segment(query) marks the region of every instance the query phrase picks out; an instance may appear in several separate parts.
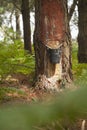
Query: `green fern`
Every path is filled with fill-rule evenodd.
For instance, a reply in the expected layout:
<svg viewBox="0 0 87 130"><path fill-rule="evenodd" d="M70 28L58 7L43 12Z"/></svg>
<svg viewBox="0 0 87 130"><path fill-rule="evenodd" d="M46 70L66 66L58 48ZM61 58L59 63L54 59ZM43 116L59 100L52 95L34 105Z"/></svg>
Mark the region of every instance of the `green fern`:
<svg viewBox="0 0 87 130"><path fill-rule="evenodd" d="M17 40L13 41L15 42L14 44L10 44L1 42L0 45L0 75L1 79L3 79L7 77L7 76L12 74L13 73L18 73L29 74L34 71L35 65L34 55L31 55L24 51L23 47L23 43L20 41L19 43L19 39L17 42Z"/></svg>

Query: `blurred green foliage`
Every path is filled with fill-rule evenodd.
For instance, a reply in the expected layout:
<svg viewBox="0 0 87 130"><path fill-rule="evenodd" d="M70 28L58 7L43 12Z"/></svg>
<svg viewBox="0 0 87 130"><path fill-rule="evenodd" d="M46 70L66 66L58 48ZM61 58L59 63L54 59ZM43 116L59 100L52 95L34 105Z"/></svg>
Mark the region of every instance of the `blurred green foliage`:
<svg viewBox="0 0 87 130"><path fill-rule="evenodd" d="M49 104L45 103L41 104L40 103L29 105L18 105L20 106L14 105L9 107L7 106L2 106L0 109L0 129L3 130L36 130L40 129L42 130L46 130L47 124L49 124L49 128L48 130L64 130L64 126L63 122L67 122L68 121L73 122L79 118L81 119L85 119L87 116L87 105L86 101L87 97L87 87L82 87L84 88L80 88L77 90L75 90L63 93L59 96L53 101ZM56 129L52 129L52 127L50 124L53 124L51 123L56 121L60 122L59 123L55 128ZM45 129L43 129L43 126L45 126ZM61 128L60 126L61 123ZM37 128L39 129L36 129Z"/></svg>
<svg viewBox="0 0 87 130"><path fill-rule="evenodd" d="M82 64L78 63L77 54L78 56L78 46L77 42L72 44L74 45L71 47L73 47L72 50L72 66L74 79L75 83L80 86L84 86L87 85L87 64L83 63Z"/></svg>
<svg viewBox="0 0 87 130"><path fill-rule="evenodd" d="M26 52L25 50L24 52L23 45L22 41L20 39L18 40L15 39L13 35L16 35L14 34L13 34L12 30L9 30L10 35L8 36L6 35L2 41L0 43L0 76L1 80L6 78L7 76L12 74L15 73L29 74L34 71L35 65L34 55L32 53L32 55Z"/></svg>

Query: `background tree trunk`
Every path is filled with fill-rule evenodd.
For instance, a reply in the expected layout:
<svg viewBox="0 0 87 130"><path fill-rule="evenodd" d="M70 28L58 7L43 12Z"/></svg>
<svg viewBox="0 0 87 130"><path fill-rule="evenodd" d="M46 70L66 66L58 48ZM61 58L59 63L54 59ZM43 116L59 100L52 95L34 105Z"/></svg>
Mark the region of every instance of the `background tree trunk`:
<svg viewBox="0 0 87 130"><path fill-rule="evenodd" d="M16 9L15 11L16 23L16 31L17 35L16 33L16 37L18 40L21 36L20 25L20 13L19 9Z"/></svg>
<svg viewBox="0 0 87 130"><path fill-rule="evenodd" d="M36 0L35 3L35 14L36 12L35 19L35 26L34 43L35 49L36 67L36 75L37 79L36 86L37 88L46 89L53 89L59 90L62 86L64 82L70 82L72 78L71 67L71 44L69 30L68 22L68 18L67 13L68 15L67 8L67 1L63 0L50 0L52 1L46 0ZM51 47L51 49L55 49L59 48L62 52L60 60L60 62L55 64L51 62L50 57L50 53L49 51Z"/></svg>
<svg viewBox="0 0 87 130"><path fill-rule="evenodd" d="M79 16L79 20L78 25L79 29L78 42L78 59L79 63L87 63L87 0L79 0L78 8Z"/></svg>
<svg viewBox="0 0 87 130"><path fill-rule="evenodd" d="M22 4L21 8L22 12L23 21L24 35L24 49L27 50L31 53L32 52L31 43L31 37L30 24L30 15L29 4L29 0L22 0Z"/></svg>

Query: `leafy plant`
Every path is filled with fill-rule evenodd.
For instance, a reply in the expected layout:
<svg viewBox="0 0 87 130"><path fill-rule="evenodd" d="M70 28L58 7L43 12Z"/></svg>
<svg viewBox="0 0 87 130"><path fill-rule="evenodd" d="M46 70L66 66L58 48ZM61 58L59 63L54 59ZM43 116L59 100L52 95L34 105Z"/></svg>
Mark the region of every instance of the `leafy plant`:
<svg viewBox="0 0 87 130"><path fill-rule="evenodd" d="M72 57L72 66L73 72L74 80L77 85L82 86L87 85L87 81L86 83L87 79L87 64L82 64L78 63L77 55L78 51L78 47L77 43L73 43Z"/></svg>
<svg viewBox="0 0 87 130"><path fill-rule="evenodd" d="M19 40L16 40L15 38L14 43L10 43L6 42L9 41L5 39L5 40L0 43L0 75L1 79L5 79L8 75L10 75L14 73L18 73L29 74L34 71L35 62L34 59L34 55L29 54L25 51L24 51L23 47L23 43Z"/></svg>

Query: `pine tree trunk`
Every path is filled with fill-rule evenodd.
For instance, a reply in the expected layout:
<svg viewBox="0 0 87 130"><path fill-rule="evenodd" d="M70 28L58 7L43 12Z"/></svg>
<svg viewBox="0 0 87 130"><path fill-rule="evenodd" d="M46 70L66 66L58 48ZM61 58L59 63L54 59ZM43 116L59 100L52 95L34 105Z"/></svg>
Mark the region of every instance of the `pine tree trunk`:
<svg viewBox="0 0 87 130"><path fill-rule="evenodd" d="M16 22L16 37L18 40L21 36L20 25L20 13L18 9L17 8L15 12Z"/></svg>
<svg viewBox="0 0 87 130"><path fill-rule="evenodd" d="M21 8L22 12L23 22L24 36L24 49L30 52L31 53L32 52L31 43L31 37L30 24L30 15L29 4L29 0L22 0L22 4Z"/></svg>
<svg viewBox="0 0 87 130"><path fill-rule="evenodd" d="M78 42L78 59L79 63L87 63L87 0L79 0L78 8L79 16L79 20L78 25L79 29Z"/></svg>
<svg viewBox="0 0 87 130"><path fill-rule="evenodd" d="M65 0L44 0L36 0L35 3L35 14L36 12L35 19L35 26L34 43L35 49L36 67L36 75L37 79L36 86L37 88L46 89L59 90L61 86L62 87L65 82L69 82L72 80L71 65L71 44L69 30L67 12L67 2L65 2ZM59 58L58 64L53 62L52 59L51 51L55 51L53 50L58 49L60 53L59 52L58 57L54 56L53 60L56 58ZM56 59L57 61L58 59Z"/></svg>

